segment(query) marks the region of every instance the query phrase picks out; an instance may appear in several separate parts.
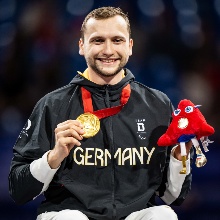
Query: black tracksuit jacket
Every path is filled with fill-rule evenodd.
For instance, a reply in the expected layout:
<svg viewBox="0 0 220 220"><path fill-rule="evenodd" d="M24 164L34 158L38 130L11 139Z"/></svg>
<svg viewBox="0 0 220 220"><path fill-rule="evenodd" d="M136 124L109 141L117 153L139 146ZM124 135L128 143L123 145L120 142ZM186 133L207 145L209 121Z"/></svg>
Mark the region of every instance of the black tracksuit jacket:
<svg viewBox="0 0 220 220"><path fill-rule="evenodd" d="M69 119L76 119L83 111L83 107L80 87L84 87L91 92L94 110L106 108L119 105L122 88L130 82L131 90L131 95L127 103L119 113L101 120L101 128L97 135L89 139L84 138L80 147L75 146L71 151L68 157L63 161L48 188L44 193L45 199L39 207L38 214L48 211L59 211L65 209L73 209L81 211L91 219L105 220L116 219L123 219L132 212L146 208L153 204L156 190L161 197L166 189L167 175L167 169L169 165L170 153L170 147L157 147L157 140L166 130L170 122L173 109L170 100L161 92L147 87L135 81L131 72L125 68L125 76L117 85L98 85L78 74L68 85L48 94L37 103L30 117L31 127L27 130L23 129L13 149L14 155L9 176L9 182L10 194L17 204L24 204L40 194L43 184L33 177L30 171L30 163L39 158L55 146L54 133L57 124ZM190 189L191 179L191 174L186 176L180 195L172 204L177 205L182 203Z"/></svg>

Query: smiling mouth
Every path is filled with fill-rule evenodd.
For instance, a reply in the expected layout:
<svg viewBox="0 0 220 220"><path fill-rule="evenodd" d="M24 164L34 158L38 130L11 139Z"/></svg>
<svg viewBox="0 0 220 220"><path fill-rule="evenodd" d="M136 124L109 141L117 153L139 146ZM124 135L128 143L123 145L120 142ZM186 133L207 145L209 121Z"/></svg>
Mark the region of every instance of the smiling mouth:
<svg viewBox="0 0 220 220"><path fill-rule="evenodd" d="M110 59L102 58L98 58L96 59L102 62L102 63L111 64L112 64L118 60L120 59Z"/></svg>

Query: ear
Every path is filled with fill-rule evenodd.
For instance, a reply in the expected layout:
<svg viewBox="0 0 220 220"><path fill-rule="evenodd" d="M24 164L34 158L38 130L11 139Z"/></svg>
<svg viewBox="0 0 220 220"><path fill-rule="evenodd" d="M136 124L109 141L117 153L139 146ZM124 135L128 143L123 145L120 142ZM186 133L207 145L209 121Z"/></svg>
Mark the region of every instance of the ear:
<svg viewBox="0 0 220 220"><path fill-rule="evenodd" d="M80 38L79 43L79 54L83 56L84 56L84 45L83 40L84 39Z"/></svg>
<svg viewBox="0 0 220 220"><path fill-rule="evenodd" d="M133 43L133 39L130 39L129 42L129 56L133 55L132 54Z"/></svg>

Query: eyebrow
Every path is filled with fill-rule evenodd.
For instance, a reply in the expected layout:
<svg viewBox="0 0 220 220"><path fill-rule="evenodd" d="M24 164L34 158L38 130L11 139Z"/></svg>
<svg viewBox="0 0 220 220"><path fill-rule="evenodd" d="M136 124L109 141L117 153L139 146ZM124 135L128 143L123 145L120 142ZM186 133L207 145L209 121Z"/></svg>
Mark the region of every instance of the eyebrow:
<svg viewBox="0 0 220 220"><path fill-rule="evenodd" d="M97 36L99 35L95 36L89 39L90 42L94 40L95 39L105 39L105 37L101 36ZM111 37L111 39L115 39L120 38L124 40L126 40L126 38L124 36L118 35L116 36Z"/></svg>

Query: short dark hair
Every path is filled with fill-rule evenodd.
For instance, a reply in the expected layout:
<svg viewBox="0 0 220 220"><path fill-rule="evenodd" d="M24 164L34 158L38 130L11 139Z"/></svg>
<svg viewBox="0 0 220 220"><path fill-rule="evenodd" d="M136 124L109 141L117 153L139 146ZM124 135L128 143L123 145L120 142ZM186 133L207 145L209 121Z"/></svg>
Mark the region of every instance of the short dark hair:
<svg viewBox="0 0 220 220"><path fill-rule="evenodd" d="M102 7L95 9L88 14L85 18L82 24L81 30L81 38L84 39L84 33L86 28L86 24L87 22L90 18L94 18L98 20L106 19L111 18L117 15L122 16L125 20L126 21L129 34L129 37L131 37L131 31L129 19L127 14L126 14L118 7L113 7L107 6L109 7Z"/></svg>

